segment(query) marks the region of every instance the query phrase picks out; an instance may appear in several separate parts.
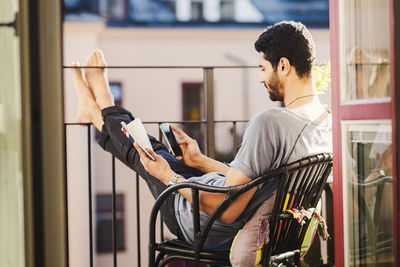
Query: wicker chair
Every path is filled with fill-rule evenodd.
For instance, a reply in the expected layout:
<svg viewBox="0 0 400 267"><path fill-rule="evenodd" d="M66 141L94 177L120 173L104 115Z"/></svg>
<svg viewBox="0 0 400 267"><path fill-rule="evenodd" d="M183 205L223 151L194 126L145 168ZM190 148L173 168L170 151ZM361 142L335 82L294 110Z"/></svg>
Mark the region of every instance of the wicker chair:
<svg viewBox="0 0 400 267"><path fill-rule="evenodd" d="M158 198L152 210L150 220L149 259L149 266L164 266L168 263L177 260L201 263L217 266L230 266L229 251L215 251L204 249L203 247L209 231L215 221L236 197L253 187L261 184L268 179L275 177L279 177L276 199L270 221L270 242L264 247L262 265L267 267L271 264L275 266L283 263L287 266L300 266L300 248L309 223L308 219L301 225L288 214L282 213L286 209L291 208L306 209L315 208L332 168L332 154L327 153L312 156L278 168L245 184L229 187L219 187L187 182L179 183L166 189ZM171 194L182 188L191 188L193 201L194 245L178 239L156 242L156 221L159 210L164 200ZM199 214L199 191L222 193L227 194L224 199L209 217L205 224L200 227Z"/></svg>

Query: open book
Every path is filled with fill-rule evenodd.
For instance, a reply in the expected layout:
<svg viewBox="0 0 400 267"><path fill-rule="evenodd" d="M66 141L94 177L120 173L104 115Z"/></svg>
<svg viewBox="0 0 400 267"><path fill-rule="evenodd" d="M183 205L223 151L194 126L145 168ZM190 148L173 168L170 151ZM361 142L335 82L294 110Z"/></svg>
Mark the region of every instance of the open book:
<svg viewBox="0 0 400 267"><path fill-rule="evenodd" d="M121 130L133 144L135 141L142 149L150 159L155 160L152 155L148 153L146 149L153 151L149 138L140 118L137 118L131 122L127 124L125 122L121 122L122 127Z"/></svg>

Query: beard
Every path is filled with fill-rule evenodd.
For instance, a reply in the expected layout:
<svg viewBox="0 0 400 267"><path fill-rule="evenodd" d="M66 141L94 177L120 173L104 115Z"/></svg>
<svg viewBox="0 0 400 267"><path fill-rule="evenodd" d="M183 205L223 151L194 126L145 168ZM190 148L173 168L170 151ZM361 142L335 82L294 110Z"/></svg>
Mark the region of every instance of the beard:
<svg viewBox="0 0 400 267"><path fill-rule="evenodd" d="M275 70L268 84L264 84L265 86L268 90L269 94L269 98L273 101L283 101L284 99L284 97L281 82Z"/></svg>

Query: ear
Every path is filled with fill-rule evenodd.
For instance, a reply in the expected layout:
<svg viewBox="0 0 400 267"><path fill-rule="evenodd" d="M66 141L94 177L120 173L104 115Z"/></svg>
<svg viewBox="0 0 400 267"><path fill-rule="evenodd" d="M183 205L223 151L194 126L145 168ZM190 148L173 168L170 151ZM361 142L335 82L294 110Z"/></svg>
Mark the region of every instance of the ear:
<svg viewBox="0 0 400 267"><path fill-rule="evenodd" d="M278 67L279 72L284 75L288 75L289 74L291 70L291 66L290 62L287 58L283 57L282 57L279 62Z"/></svg>

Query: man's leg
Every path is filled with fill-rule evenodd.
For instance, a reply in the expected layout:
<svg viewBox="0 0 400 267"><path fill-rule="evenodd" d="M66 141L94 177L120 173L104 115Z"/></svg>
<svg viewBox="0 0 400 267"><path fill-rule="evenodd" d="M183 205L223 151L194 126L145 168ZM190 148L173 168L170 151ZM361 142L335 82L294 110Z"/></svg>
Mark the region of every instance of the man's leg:
<svg viewBox="0 0 400 267"><path fill-rule="evenodd" d="M157 179L146 172L140 161L140 157L130 141L122 132L120 122L123 121L127 123L133 120L133 116L127 111L120 107L114 106L114 102L109 88L104 68L88 68L85 70L86 80L88 81L90 89L88 88L83 80L82 73L77 71L73 72L75 86L79 88L76 89L86 94L78 94L78 100L80 96L87 102L90 102L91 106L95 101L96 109L92 110L93 115L80 122L94 122L93 119L97 122L95 126L101 133L100 145L106 150L110 152L128 166L139 174L146 182L152 194L156 198L166 189L165 185ZM188 167L181 161L177 160L174 156L170 154L165 146L154 138L150 136L150 140L155 152L165 158L175 172L185 177L190 177L202 175L201 171ZM173 234L180 236L180 231L174 213L174 197L173 195L161 209L161 213L166 224ZM98 50L91 54L86 63L87 66L106 66L102 52ZM101 119L101 124L99 121L99 116Z"/></svg>
<svg viewBox="0 0 400 267"><path fill-rule="evenodd" d="M73 81L77 91L79 106L77 116L78 121L83 123L92 122L98 130L102 130L101 133L100 145L142 176L146 182L151 192L155 198L167 187L157 179L146 172L140 162L138 154L128 139L124 136L120 130L120 121L130 122L133 119L131 115L115 112L120 108L111 106L104 110L105 116L104 120L109 122L109 128L103 121L102 111L96 102L93 95L83 79L81 69L72 69ZM170 231L178 237L182 237L174 212L174 198L172 195L161 208L161 214L163 219ZM107 114L107 111L112 113L116 114ZM111 136L109 133L111 129Z"/></svg>
<svg viewBox="0 0 400 267"><path fill-rule="evenodd" d="M101 130L104 124L103 119L101 114L101 110L97 103L96 103L93 95L87 86L84 80L83 81L82 73L81 69L77 68L71 69L72 73L72 78L74 85L76 89L78 101L77 120L80 123L92 123L96 128ZM73 64L75 67L80 66L76 64Z"/></svg>
<svg viewBox="0 0 400 267"><path fill-rule="evenodd" d="M139 155L127 137L122 133L120 123L122 120L128 123L133 119L131 114L120 106L106 108L102 112L105 122L99 143L101 147L119 158L124 163L139 174L144 179L154 198L156 198L168 187L156 178L150 175L144 168L140 161ZM154 150L157 154L162 156L169 164L175 172L187 178L196 176L204 174L198 170L186 166L183 162L176 159L173 155L169 153L165 145L156 140L153 136L149 136ZM174 201L175 197L172 194L164 203L160 209L163 220L171 232L180 238L183 238L177 221L175 216Z"/></svg>
<svg viewBox="0 0 400 267"><path fill-rule="evenodd" d="M119 158L128 166L140 174L146 181L155 198L167 187L156 178L150 175L144 168L140 161L139 155L134 147L127 137L122 133L120 122L123 121L128 123L134 119L130 112L119 106L114 106L102 110L102 115L104 119L104 124L99 142L100 146L107 151L111 152L114 155L118 153ZM178 174L186 178L203 175L204 173L196 169L190 168L181 161L176 159L168 150L166 146L151 136L149 136L150 141L155 152L163 157L169 164L171 168Z"/></svg>
<svg viewBox="0 0 400 267"><path fill-rule="evenodd" d="M85 75L90 91L94 97L96 102L101 110L101 116L104 123L98 130L105 134L100 142L103 147L116 156L146 179L149 175L139 163L139 157L135 149L130 141L121 131L121 122L130 123L134 118L131 113L121 107L114 106L114 101L109 86L105 68L89 68L85 68ZM177 160L174 156L169 153L167 147L150 135L149 138L156 153L162 155L167 161L175 172L185 177L190 177L204 174L201 172L187 166L181 161ZM86 66L91 67L99 66L104 67L107 65L105 61L103 53L99 50L95 50L89 57L86 62ZM115 149L106 141L110 140L115 147ZM85 84L82 78L81 84ZM83 77L74 77L78 79Z"/></svg>

